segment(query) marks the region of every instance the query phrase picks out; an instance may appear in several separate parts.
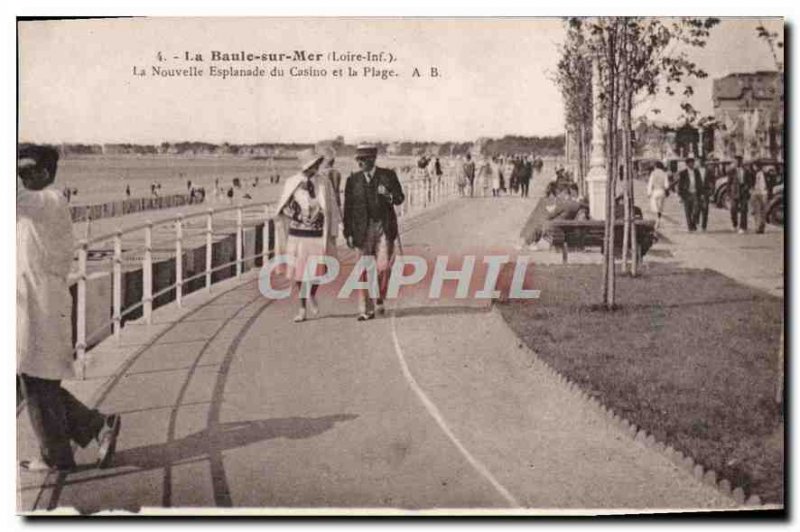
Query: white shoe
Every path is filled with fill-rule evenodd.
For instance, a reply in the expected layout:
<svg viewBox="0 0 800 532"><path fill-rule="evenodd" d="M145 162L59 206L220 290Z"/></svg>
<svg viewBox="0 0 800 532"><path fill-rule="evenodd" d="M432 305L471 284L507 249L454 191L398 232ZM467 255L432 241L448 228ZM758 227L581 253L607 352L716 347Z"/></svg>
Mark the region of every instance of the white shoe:
<svg viewBox="0 0 800 532"><path fill-rule="evenodd" d="M380 315L384 315L385 313L385 308L383 303L381 302L382 303L377 303L376 302L375 309L376 314Z"/></svg>
<svg viewBox="0 0 800 532"><path fill-rule="evenodd" d="M305 308L300 308L297 313L293 319L294 322L297 323L302 322L306 320L306 312Z"/></svg>
<svg viewBox="0 0 800 532"><path fill-rule="evenodd" d="M737 232L739 233L737 234L745 234L746 232L745 230L740 228L740 230L739 228Z"/></svg>
<svg viewBox="0 0 800 532"><path fill-rule="evenodd" d="M307 307L312 316L316 316L319 312L319 307L317 302L315 298L310 296L307 300Z"/></svg>

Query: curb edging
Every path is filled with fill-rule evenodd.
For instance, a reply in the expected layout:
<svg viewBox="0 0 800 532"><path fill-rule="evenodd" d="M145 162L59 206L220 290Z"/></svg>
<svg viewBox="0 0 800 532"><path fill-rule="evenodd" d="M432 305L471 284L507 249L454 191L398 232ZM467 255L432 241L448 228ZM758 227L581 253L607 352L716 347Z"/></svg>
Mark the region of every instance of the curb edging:
<svg viewBox="0 0 800 532"><path fill-rule="evenodd" d="M723 495L734 500L737 506L749 509L763 508L766 506L758 494L752 493L747 497L743 487L739 486L733 488L729 480L722 478L712 469L706 469L703 465L696 462L694 458L674 448L669 444L657 440L653 434L631 422L595 397L591 396L576 383L555 369L522 341L510 327L497 308L496 301L492 301L491 310L518 340L518 348L526 351L533 357L534 366L538 365L558 383L584 403L600 414L636 442L659 453L679 468L691 475L701 483L714 488Z"/></svg>

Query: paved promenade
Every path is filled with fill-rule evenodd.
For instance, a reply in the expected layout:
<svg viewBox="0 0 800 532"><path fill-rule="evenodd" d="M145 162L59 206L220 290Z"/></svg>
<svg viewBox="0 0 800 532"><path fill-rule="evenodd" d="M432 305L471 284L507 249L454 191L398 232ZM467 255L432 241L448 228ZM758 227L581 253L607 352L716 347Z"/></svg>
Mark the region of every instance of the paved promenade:
<svg viewBox="0 0 800 532"><path fill-rule="evenodd" d="M698 231L691 233L687 230L683 208L677 195L670 195L666 202L660 233L662 237L654 249L654 255L661 259L674 260L685 266L695 268L706 268L717 271L742 283L780 297L784 297L784 228L767 224L765 234L754 233L755 224L750 214L748 221L749 233L739 234L733 230L728 210L710 206L707 232ZM646 196L646 183L636 181L636 192L637 204L643 208L646 218L651 217Z"/></svg>
<svg viewBox="0 0 800 532"><path fill-rule="evenodd" d="M110 338L93 351L87 381L69 383L75 394L105 410L124 414L116 462L107 470L86 469L67 475L19 475L19 510L26 511L70 506L85 512L119 509L202 507L260 508L281 512L291 508L375 508L381 511L483 508L525 510L721 509L734 507L734 501L698 481L656 451L637 442L572 393L526 351L486 301L446 299L433 302L416 292L393 303L385 317L358 324L355 301L337 301L329 289L320 290L321 316L298 325L290 322L296 308L294 300L272 301L260 295L254 271L239 280L229 280L186 298L183 310L172 305L155 311L153 325L127 324L119 344ZM403 243L406 254L459 255L480 250L513 254L519 231L543 187L542 179L533 186L532 198L456 199L403 222ZM739 246L759 236L683 235L670 220L656 249L690 263L707 253L701 239L721 248ZM27 457L34 447L26 415L18 422L18 453ZM78 452L78 463L92 464L95 448ZM692 252L683 239L696 238L701 252ZM783 234L772 231L761 240L766 245ZM339 258L352 263L354 253L341 249ZM738 266L743 278L761 279Z"/></svg>

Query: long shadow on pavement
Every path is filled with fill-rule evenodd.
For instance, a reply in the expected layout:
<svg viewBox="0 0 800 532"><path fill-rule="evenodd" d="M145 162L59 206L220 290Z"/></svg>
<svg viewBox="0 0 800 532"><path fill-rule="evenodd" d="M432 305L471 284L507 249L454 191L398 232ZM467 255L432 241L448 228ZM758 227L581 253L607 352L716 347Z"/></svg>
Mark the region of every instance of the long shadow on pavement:
<svg viewBox="0 0 800 532"><path fill-rule="evenodd" d="M66 486L73 485L122 476L147 470L162 468L205 459L211 455L243 447L251 444L278 438L297 439L304 439L316 437L333 428L337 423L351 421L359 417L354 414L338 414L320 417L294 417L223 423L211 430L206 429L166 443L146 445L116 452L114 460L114 469L100 470L93 467L81 468L77 471L88 475L64 479L61 485Z"/></svg>

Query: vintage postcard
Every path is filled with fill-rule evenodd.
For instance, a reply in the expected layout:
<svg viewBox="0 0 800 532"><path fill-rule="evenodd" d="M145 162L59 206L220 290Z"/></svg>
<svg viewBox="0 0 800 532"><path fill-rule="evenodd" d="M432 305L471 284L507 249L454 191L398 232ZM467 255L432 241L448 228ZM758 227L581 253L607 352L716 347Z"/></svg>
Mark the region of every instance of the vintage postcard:
<svg viewBox="0 0 800 532"><path fill-rule="evenodd" d="M17 512L28 515L581 515L743 511L782 514L784 507L784 222L785 218L784 19L770 18L604 16L548 18L170 18L18 19L17 266Z"/></svg>

